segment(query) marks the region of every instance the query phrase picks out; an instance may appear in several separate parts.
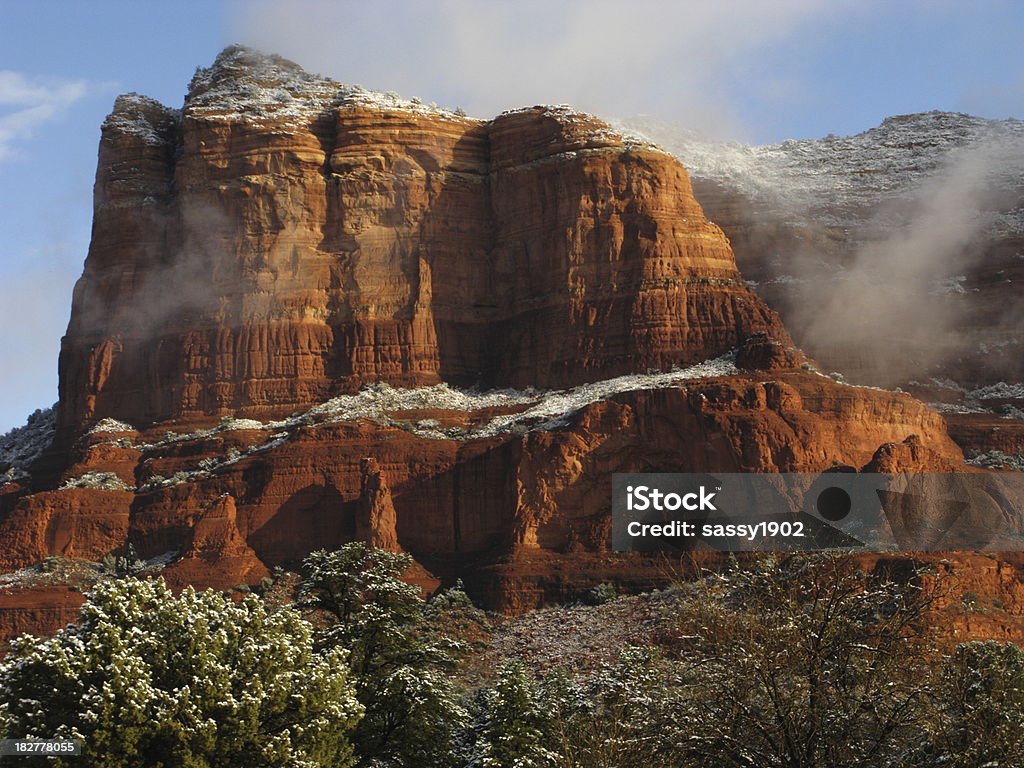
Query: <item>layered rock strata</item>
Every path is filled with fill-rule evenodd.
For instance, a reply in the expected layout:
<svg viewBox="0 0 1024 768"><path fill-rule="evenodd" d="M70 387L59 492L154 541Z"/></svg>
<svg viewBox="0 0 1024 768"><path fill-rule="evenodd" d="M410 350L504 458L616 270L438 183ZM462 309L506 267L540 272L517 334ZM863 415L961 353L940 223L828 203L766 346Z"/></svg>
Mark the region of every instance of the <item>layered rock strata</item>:
<svg viewBox="0 0 1024 768"><path fill-rule="evenodd" d="M819 472L839 466L946 470L965 466L941 416L907 394L845 385L813 371L772 312L742 281L725 235L704 217L682 165L659 149L613 132L601 121L565 108L539 107L510 112L486 122L312 76L283 60L232 47L196 76L180 114L138 95L119 99L101 137L93 240L60 356L61 392L55 448L38 464L47 470L0 487L0 568L13 571L55 554L97 560L130 544L173 582L223 587L260 580L272 567L296 568L310 551L361 539L414 556L416 582L428 586L464 577L469 591L489 607L519 611L610 579L629 589L647 588L666 579L663 561L610 553L610 480L614 472Z"/></svg>
<svg viewBox="0 0 1024 768"><path fill-rule="evenodd" d="M137 425L232 414L265 418L288 414L373 381L409 386L449 382L487 386L558 387L713 358L759 330L786 341L778 319L741 281L727 241L693 198L687 173L669 154L619 136L598 119L563 108L539 107L510 112L486 122L370 94L307 74L289 62L234 47L196 76L180 113L140 96L121 96L103 127L96 185L93 238L60 357L60 431L66 442L90 422L112 415Z"/></svg>

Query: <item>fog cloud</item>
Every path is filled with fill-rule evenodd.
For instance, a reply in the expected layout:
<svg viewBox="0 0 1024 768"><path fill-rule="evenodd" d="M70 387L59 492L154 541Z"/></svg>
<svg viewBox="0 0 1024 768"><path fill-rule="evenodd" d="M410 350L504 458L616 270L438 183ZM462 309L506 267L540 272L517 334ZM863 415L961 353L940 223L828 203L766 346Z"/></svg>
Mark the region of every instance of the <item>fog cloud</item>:
<svg viewBox="0 0 1024 768"><path fill-rule="evenodd" d="M977 320L967 314L979 308L978 300L964 301L971 288L967 277L989 257L985 244L993 211L1012 207L1016 202L1013 187L995 180L1011 164L1019 167L1024 148L1020 139L986 141L952 153L942 168L902 201L887 201L878 221L866 220L859 235L864 240L833 280L800 282L796 287L791 319L808 349L832 350L873 381L892 386L908 378L921 377L936 366L951 363L962 353L960 332ZM1002 322L1019 330L1018 308L1006 306ZM815 271L797 258L791 269L797 276ZM903 223L893 225L893 209L903 208Z"/></svg>

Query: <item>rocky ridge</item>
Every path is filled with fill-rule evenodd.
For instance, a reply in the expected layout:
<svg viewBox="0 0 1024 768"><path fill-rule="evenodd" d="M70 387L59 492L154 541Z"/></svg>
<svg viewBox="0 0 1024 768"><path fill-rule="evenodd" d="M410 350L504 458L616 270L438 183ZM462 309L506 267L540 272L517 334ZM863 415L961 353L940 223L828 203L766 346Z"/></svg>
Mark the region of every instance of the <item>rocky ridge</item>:
<svg viewBox="0 0 1024 768"><path fill-rule="evenodd" d="M909 388L927 400L944 401L934 383L952 380L966 391L1004 382L1022 382L1020 321L1024 307L1020 286L1024 275L1024 127L1021 120L989 120L958 113L934 112L889 117L880 125L857 135L756 146L709 141L657 121L638 119L625 124L655 138L680 158L692 174L695 193L708 215L727 232L742 271L760 295L780 313L797 341L823 364L861 382ZM840 343L838 333L816 334L816 327L830 312L829 297L843 294L850 281L858 281L858 290L892 293L892 302L910 303L918 309L888 326L891 339L867 339L858 344Z"/></svg>
<svg viewBox="0 0 1024 768"><path fill-rule="evenodd" d="M1019 156L1024 143L1024 120L991 120L960 113L935 111L888 117L879 126L852 136L830 135L823 139L788 140L779 144L759 145L712 141L654 120L636 119L622 123L625 129L646 132L679 158L697 180L717 183L748 198L767 202L805 218L792 224L814 224L828 228L862 230L867 215L889 215L888 226L896 226L908 211L899 201L911 201L928 181L969 154L983 149L987 160L983 169L990 185L1010 189L1024 185L1024 161ZM1024 235L1024 210L1010 205L985 212L993 233Z"/></svg>

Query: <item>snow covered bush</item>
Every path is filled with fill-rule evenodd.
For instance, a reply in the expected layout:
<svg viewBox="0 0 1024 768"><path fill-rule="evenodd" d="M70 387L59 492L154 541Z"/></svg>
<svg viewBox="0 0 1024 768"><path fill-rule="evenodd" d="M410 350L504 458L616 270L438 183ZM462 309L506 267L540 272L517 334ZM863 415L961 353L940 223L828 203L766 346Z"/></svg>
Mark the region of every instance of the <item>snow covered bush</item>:
<svg viewBox="0 0 1024 768"><path fill-rule="evenodd" d="M546 707L537 683L521 663L512 662L503 667L495 687L482 692L482 716L476 726L478 737L476 747L477 755L474 763L485 768L541 768L557 766L559 755L546 746L551 742L551 713Z"/></svg>
<svg viewBox="0 0 1024 768"><path fill-rule="evenodd" d="M25 636L14 641L0 671L0 721L5 738L77 738L83 741L84 756L50 761L39 757L38 764L114 768L144 766L350 767L355 760L350 735L362 712L349 677L345 650L313 651L313 627L291 609L270 612L256 596L237 603L212 591L196 592L190 586L176 598L161 580L127 579L102 582L89 594L78 621L48 640Z"/></svg>
<svg viewBox="0 0 1024 768"><path fill-rule="evenodd" d="M134 425L111 418L104 418L95 424L87 433L88 435L99 434L136 432Z"/></svg>
<svg viewBox="0 0 1024 768"><path fill-rule="evenodd" d="M1024 650L1015 644L989 641L962 643L945 663L941 693L937 700L939 712L933 723L936 738L926 751L933 763L948 768L971 768L975 766L1007 766L1024 764Z"/></svg>

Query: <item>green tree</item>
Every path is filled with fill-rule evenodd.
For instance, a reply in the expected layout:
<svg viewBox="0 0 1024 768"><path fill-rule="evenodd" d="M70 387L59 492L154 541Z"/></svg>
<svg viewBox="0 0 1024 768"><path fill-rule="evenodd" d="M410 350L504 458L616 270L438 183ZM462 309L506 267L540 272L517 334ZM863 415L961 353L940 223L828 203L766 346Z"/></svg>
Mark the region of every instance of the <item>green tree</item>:
<svg viewBox="0 0 1024 768"><path fill-rule="evenodd" d="M544 715L545 738L543 746L557 754L556 765L560 768L645 768L652 765L668 766L657 746L664 737L665 723L671 722L678 710L666 668L655 649L648 647L626 646L615 663L605 663L592 673L575 680L562 670L555 670L544 675L539 684L540 708Z"/></svg>
<svg viewBox="0 0 1024 768"><path fill-rule="evenodd" d="M353 734L360 765L442 768L460 763L457 733L469 718L448 675L463 647L434 630L437 626L417 588L401 580L413 562L411 556L378 549L359 541L334 552L314 551L305 561L305 578L300 589L300 605L320 615L324 625L317 644L324 649L349 648L349 662L359 701L365 706L365 715Z"/></svg>
<svg viewBox="0 0 1024 768"><path fill-rule="evenodd" d="M6 738L78 738L84 742L84 756L60 761L36 760L41 765L208 768L351 766L354 761L350 734L362 712L349 679L346 653L340 649L317 655L313 648L313 626L290 608L270 613L259 599L250 596L238 603L211 591L197 592L188 587L176 598L161 580L122 579L102 582L89 594L78 621L48 640L25 636L14 641L0 671L0 722Z"/></svg>
<svg viewBox="0 0 1024 768"><path fill-rule="evenodd" d="M503 667L495 687L481 691L479 707L481 711L475 729L477 733L476 756L473 764L487 768L545 768L557 765L558 754L549 748L553 740L554 713L549 711L541 690L526 668L520 662L510 662ZM555 685L563 682L560 677Z"/></svg>

